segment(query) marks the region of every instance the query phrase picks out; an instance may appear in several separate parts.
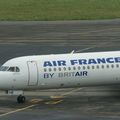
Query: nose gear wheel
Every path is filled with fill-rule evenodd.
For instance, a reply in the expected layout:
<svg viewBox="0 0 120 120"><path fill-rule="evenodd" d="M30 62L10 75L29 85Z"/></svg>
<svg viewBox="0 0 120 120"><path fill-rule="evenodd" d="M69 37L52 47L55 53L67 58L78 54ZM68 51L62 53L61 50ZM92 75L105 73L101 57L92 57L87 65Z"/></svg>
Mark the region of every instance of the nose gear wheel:
<svg viewBox="0 0 120 120"><path fill-rule="evenodd" d="M17 102L20 103L25 103L26 99L25 96L19 95L17 98Z"/></svg>

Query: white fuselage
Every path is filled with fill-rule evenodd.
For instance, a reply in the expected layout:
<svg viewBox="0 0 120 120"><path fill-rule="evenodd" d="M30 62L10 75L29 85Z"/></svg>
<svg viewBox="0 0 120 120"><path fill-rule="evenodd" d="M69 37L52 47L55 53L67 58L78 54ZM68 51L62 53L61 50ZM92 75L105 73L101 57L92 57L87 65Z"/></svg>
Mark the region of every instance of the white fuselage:
<svg viewBox="0 0 120 120"><path fill-rule="evenodd" d="M119 50L114 52L103 52L83 53L66 54L50 55L28 56L15 58L10 60L5 63L2 67L9 67L5 69L7 70L1 70L0 73L0 89L3 90L24 90L41 89L66 88L73 87L92 86L105 85L120 84L120 54Z"/></svg>

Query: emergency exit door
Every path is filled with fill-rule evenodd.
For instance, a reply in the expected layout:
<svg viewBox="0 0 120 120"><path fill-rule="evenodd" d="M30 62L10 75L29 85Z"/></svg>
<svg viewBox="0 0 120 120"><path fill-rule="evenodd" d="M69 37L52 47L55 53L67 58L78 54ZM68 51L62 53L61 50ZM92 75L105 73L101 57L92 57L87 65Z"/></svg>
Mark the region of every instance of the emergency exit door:
<svg viewBox="0 0 120 120"><path fill-rule="evenodd" d="M38 71L37 62L33 61L29 61L27 62L28 68L28 84L29 86L33 86L38 84Z"/></svg>

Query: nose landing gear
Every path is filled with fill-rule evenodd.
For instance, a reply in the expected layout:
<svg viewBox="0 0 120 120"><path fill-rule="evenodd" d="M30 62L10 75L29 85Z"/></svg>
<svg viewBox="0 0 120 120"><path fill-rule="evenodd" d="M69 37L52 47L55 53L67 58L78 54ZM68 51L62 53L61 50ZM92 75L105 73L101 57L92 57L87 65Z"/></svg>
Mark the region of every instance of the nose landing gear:
<svg viewBox="0 0 120 120"><path fill-rule="evenodd" d="M21 95L20 94L17 98L17 102L20 103L25 103L26 99L25 96Z"/></svg>
<svg viewBox="0 0 120 120"><path fill-rule="evenodd" d="M24 95L24 94L23 90L6 90L6 94L13 96L11 95L13 95L17 96L15 95L19 96L17 98L17 102L20 103L25 103L26 99Z"/></svg>

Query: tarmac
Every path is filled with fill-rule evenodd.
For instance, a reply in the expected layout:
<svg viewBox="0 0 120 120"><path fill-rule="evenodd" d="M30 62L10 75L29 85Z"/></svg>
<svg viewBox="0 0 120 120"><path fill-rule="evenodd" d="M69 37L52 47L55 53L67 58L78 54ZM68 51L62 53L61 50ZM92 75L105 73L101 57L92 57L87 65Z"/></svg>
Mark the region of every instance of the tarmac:
<svg viewBox="0 0 120 120"><path fill-rule="evenodd" d="M87 21L89 20L83 21L63 21L33 22L0 22L0 64L2 64L9 59L20 56L31 55L54 54L65 53L69 53L74 50L76 52L88 52L113 51L120 50L120 19L114 20L101 20ZM17 96L10 96L6 95L1 91L0 98L0 120L27 120L25 119L34 120L78 120L120 120L120 85L117 86L113 86L91 87L80 88L70 89L52 90L48 90L25 92L27 100L25 104L19 104L15 101Z"/></svg>

